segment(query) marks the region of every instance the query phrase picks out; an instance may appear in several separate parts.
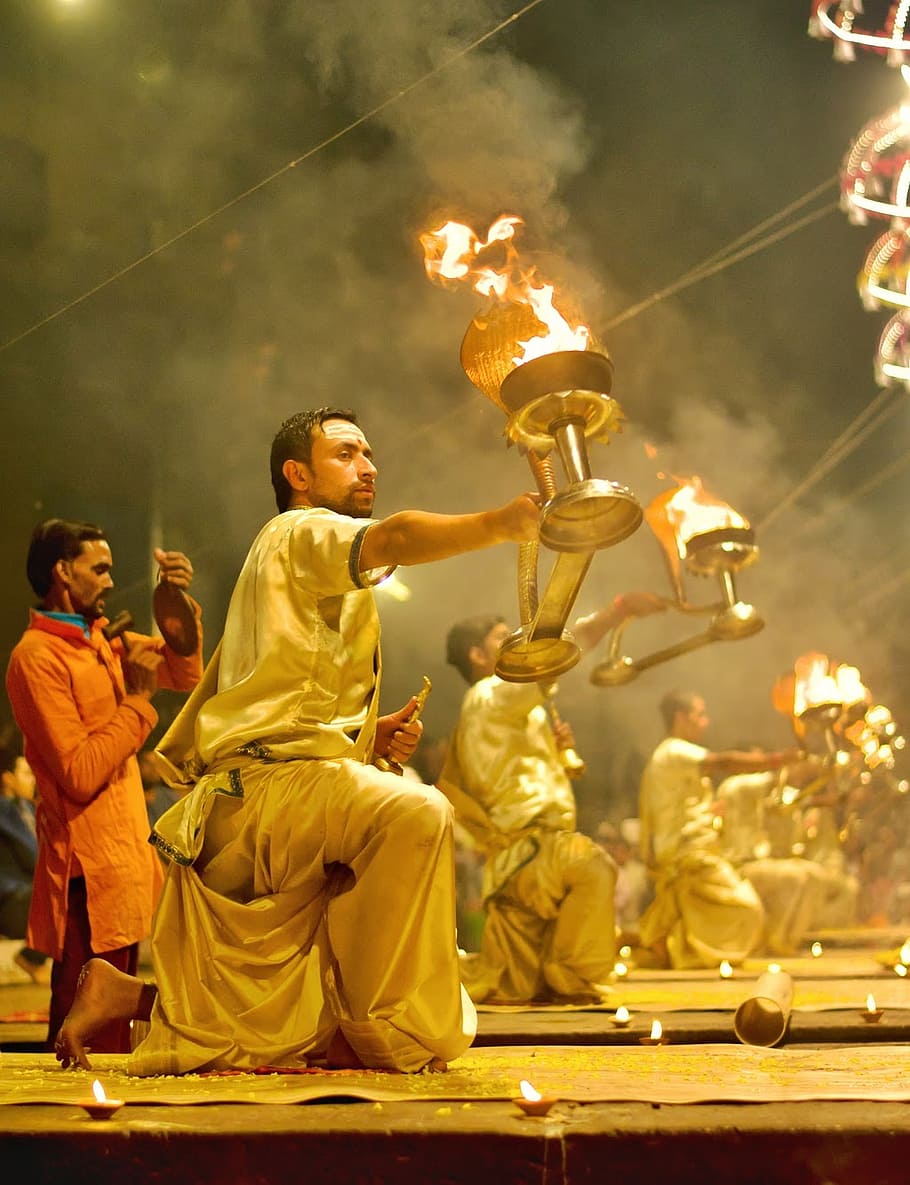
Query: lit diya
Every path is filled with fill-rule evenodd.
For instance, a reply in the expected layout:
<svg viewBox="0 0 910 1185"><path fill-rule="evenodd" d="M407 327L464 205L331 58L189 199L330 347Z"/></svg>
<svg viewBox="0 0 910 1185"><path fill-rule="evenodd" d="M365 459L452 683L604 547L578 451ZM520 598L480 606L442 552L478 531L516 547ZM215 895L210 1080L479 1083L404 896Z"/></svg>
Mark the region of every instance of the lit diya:
<svg viewBox="0 0 910 1185"><path fill-rule="evenodd" d="M528 1080L520 1080L521 1097L517 1097L513 1100L516 1106L528 1116L539 1117L546 1116L557 1100L555 1097L544 1096L534 1088Z"/></svg>
<svg viewBox="0 0 910 1185"><path fill-rule="evenodd" d="M876 1007L876 1002L873 995L870 992L867 996L866 1007L861 1013L863 1020L867 1023L878 1023L883 1015L884 1009Z"/></svg>
<svg viewBox="0 0 910 1185"><path fill-rule="evenodd" d="M669 1040L663 1032L662 1025L659 1020L654 1019L651 1026L650 1035L639 1038L639 1042L643 1045L650 1046L658 1046L668 1044Z"/></svg>
<svg viewBox="0 0 910 1185"><path fill-rule="evenodd" d="M124 1106L124 1101L120 1099L109 1098L99 1080L95 1079L92 1085L93 1099L78 1100L78 1105L85 1110L90 1117L95 1120L101 1120L110 1118Z"/></svg>
<svg viewBox="0 0 910 1185"><path fill-rule="evenodd" d="M611 1024L618 1028L627 1028L631 1021L631 1014L628 1008L624 1005L620 1005L616 1010L615 1014L609 1017Z"/></svg>

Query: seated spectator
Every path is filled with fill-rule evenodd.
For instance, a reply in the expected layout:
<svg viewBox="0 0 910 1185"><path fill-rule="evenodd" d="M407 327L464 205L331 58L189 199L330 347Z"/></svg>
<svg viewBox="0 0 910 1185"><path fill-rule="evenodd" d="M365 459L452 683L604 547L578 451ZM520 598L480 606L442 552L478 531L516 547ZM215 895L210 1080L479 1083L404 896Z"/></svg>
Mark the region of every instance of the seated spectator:
<svg viewBox="0 0 910 1185"><path fill-rule="evenodd" d="M35 780L27 761L9 745L1 745L0 750L0 933L14 939L26 939L33 878L37 856L37 845L34 802ZM15 956L15 964L38 984L50 984L51 963L46 956L24 945Z"/></svg>

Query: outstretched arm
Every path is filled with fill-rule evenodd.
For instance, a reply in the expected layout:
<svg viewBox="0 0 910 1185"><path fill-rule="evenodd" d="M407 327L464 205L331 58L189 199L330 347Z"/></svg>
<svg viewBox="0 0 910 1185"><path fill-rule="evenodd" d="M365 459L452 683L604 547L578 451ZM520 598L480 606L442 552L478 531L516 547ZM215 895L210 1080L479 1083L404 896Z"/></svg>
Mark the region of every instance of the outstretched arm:
<svg viewBox="0 0 910 1185"><path fill-rule="evenodd" d="M774 752L762 751L720 751L707 753L700 763L702 772L710 776L727 776L733 774L755 773L778 770L785 766L792 765L800 760L803 755L795 749Z"/></svg>
<svg viewBox="0 0 910 1185"><path fill-rule="evenodd" d="M536 538L538 529L538 498L531 494L523 494L498 509L463 515L448 515L412 510L399 512L373 524L366 531L360 553L360 571L397 565L408 566L436 561L510 541L523 542Z"/></svg>
<svg viewBox="0 0 910 1185"><path fill-rule="evenodd" d="M617 595L609 605L585 617L581 617L576 620L572 631L582 651L591 650L598 644L608 631L615 628L631 617L641 617L666 611L668 604L666 599L646 591L634 591Z"/></svg>

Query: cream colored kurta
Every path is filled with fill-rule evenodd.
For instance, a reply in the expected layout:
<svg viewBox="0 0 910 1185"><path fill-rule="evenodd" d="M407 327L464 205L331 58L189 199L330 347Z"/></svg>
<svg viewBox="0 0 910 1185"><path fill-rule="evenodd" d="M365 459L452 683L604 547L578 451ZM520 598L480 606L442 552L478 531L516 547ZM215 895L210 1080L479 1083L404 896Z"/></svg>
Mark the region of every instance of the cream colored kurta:
<svg viewBox="0 0 910 1185"><path fill-rule="evenodd" d="M561 762L537 684L513 684L493 676L480 680L467 691L439 785L455 804L457 816L485 853L484 886L486 917L480 952L462 957L462 978L473 999L527 1000L549 996L602 997L613 967L615 947L613 899L616 866L592 840L575 832L575 798Z"/></svg>
<svg viewBox="0 0 910 1185"><path fill-rule="evenodd" d="M232 597L219 657L207 673L208 700L199 695L185 709L196 725L193 750L182 754L166 744L171 765L182 777L198 776L195 788L157 822L157 846L172 859L153 930L152 950L158 991L149 1034L131 1057L130 1072L145 1075L264 1065L300 1066L321 1055L339 1027L366 1066L416 1071L432 1058L455 1058L469 1046L477 1024L474 1009L460 987L454 932L454 885L451 808L439 792L362 764L372 751L379 683L379 623L372 595L358 569L359 542L370 523L317 509L289 511L268 523L252 546ZM179 739L189 735L186 718L171 731Z"/></svg>
<svg viewBox="0 0 910 1185"><path fill-rule="evenodd" d="M701 764L709 751L680 738L668 737L657 746L642 775L639 806L643 856L655 879L655 897L640 921L640 937L646 947L664 939L673 967L715 966L721 961L741 962L761 941L764 923L764 910L755 889L721 856L711 806L713 793L710 780L701 774Z"/></svg>

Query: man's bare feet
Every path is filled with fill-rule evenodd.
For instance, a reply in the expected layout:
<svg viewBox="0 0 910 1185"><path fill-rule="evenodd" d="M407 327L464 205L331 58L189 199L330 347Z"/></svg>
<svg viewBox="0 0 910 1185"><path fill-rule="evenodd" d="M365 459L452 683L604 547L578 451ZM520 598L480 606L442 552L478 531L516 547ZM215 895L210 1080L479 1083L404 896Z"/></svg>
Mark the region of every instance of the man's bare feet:
<svg viewBox="0 0 910 1185"><path fill-rule="evenodd" d="M77 1065L85 1069L91 1069L87 1054L92 1047L87 1043L95 1032L109 1022L149 1018L156 990L141 980L116 969L104 960L96 958L88 961L82 968L77 986L74 1002L57 1035L54 1048L56 1058L66 1068Z"/></svg>
<svg viewBox="0 0 910 1185"><path fill-rule="evenodd" d="M326 1049L325 1062L327 1069L365 1069L364 1064L351 1046L340 1027L335 1032ZM446 1061L434 1056L423 1069L430 1072L444 1072L448 1069Z"/></svg>
<svg viewBox="0 0 910 1185"><path fill-rule="evenodd" d="M364 1064L349 1043L341 1029L339 1027L330 1040L326 1050L326 1069L365 1069Z"/></svg>

